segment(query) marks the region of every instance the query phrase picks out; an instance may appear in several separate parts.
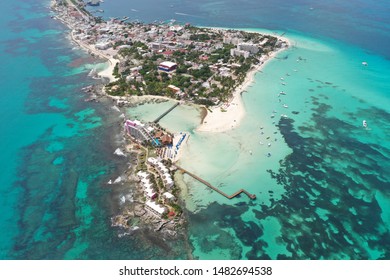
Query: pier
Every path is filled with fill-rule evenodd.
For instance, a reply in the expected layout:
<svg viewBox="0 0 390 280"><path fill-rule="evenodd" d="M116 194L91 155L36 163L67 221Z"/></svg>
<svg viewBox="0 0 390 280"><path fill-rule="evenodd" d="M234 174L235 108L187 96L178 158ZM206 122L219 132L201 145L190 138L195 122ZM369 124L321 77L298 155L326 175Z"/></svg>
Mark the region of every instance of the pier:
<svg viewBox="0 0 390 280"><path fill-rule="evenodd" d="M157 123L164 117L169 113L175 108L179 105L180 105L180 102L178 102L170 108L165 112L162 114L152 122Z"/></svg>
<svg viewBox="0 0 390 280"><path fill-rule="evenodd" d="M241 194L242 193L246 194L249 198L253 200L256 199L256 195L255 194L251 194L245 190L243 189L238 190L238 191L231 195L228 195L222 191L217 188L213 186L208 182L198 176L194 174L175 164L173 164L176 168L184 173L185 173L197 180L203 184L217 192L223 196L229 199L231 199Z"/></svg>

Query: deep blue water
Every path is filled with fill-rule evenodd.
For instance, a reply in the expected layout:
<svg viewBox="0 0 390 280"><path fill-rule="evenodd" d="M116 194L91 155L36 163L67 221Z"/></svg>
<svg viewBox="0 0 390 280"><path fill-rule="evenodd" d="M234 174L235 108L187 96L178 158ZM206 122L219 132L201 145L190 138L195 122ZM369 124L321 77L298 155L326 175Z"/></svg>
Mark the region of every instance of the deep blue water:
<svg viewBox="0 0 390 280"><path fill-rule="evenodd" d="M48 1L16 0L2 3L3 12L0 21L1 74L0 157L0 204L2 208L0 220L3 229L0 233L0 259L142 259L185 258L184 250L180 245L174 246L161 242L148 233L119 238L117 230L110 227L110 219L118 210L118 190L104 184L115 174L122 174L127 160L111 156L120 141L116 136L119 129L114 111L107 115L107 104L85 103L81 87L97 82L87 77L88 70L82 65L99 63L83 52L75 49L64 36L67 29L49 17ZM174 19L198 25L228 27L265 28L314 37L359 46L368 52L381 56L383 60L390 59L390 5L385 1L315 1L226 1L146 1L107 0L99 7L105 10L104 17L128 16L145 22ZM312 171L309 177L299 176L302 165L308 164L298 155L311 153L318 161L322 152L321 147L308 151L314 144L295 132L291 123L280 123L282 134L296 152L281 163L281 170L269 172L277 180L295 181L287 187L291 195L285 202L255 213L259 220L268 213L286 215L288 208L310 215L310 208L299 209L299 200L305 200L307 190L302 185L311 187L318 173ZM252 224L246 225L233 217L247 211L214 204L208 210L214 213L221 213L221 227L236 224L237 235L244 241L251 232L258 232L258 228ZM317 258L312 252L313 244L299 236L300 231L297 225L293 228L283 227L286 234L297 235L297 240L303 251L304 258ZM383 247L390 235L383 227L368 233L359 224L351 223L364 234L375 234L370 242ZM387 151L378 146L364 151L370 154L367 164L375 167L375 158L385 159ZM366 174L370 184L379 186L385 193L389 186L388 181ZM326 107L319 105L313 121L320 125L330 120L319 116L328 111ZM380 211L376 203L367 203L360 206L368 218L371 212ZM246 258L268 258L261 254L263 244L259 243ZM368 258L364 253L345 250L341 258ZM192 216L192 223L203 225L209 211ZM334 149L336 155L338 147L346 147L352 142L349 137L339 139L340 143ZM341 177L343 184L349 184L353 178L334 173ZM366 219L362 222L368 227L379 221ZM328 134L324 129L313 133L311 137ZM374 114L388 118L388 113L378 110ZM333 254L319 253L326 258L334 258ZM282 225L290 224L291 220L283 220ZM328 204L326 200L319 199L318 203ZM343 133L344 123L337 127ZM332 223L338 225L338 221L331 217ZM304 145L294 145L301 141L306 141ZM357 201L352 201L351 205L356 208ZM293 258L303 258L295 254Z"/></svg>
<svg viewBox="0 0 390 280"><path fill-rule="evenodd" d="M203 0L196 1L186 0L167 0L161 1L149 0L141 1L119 0L108 0L96 9L104 9L103 18L128 16L133 20L137 19L146 22L152 22L156 20L167 20L174 19L180 22L188 22L195 25L243 28L262 28L287 32L302 33L313 37L333 39L359 46L369 51L383 56L389 59L390 33L390 3L386 0L373 1L355 0L351 1L321 0L317 1L303 0L286 1L282 0L242 0L238 1L226 0L213 1Z"/></svg>

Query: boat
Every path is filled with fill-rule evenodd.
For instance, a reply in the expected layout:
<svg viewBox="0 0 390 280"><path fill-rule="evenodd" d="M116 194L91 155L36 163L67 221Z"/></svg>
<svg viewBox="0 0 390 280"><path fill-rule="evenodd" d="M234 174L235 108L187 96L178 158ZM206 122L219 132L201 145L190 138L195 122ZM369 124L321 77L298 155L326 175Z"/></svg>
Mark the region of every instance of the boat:
<svg viewBox="0 0 390 280"><path fill-rule="evenodd" d="M267 153L267 157L270 157L271 155L271 153Z"/></svg>
<svg viewBox="0 0 390 280"><path fill-rule="evenodd" d="M368 66L368 63L365 61L363 61L362 64L364 66Z"/></svg>
<svg viewBox="0 0 390 280"><path fill-rule="evenodd" d="M99 6L100 5L100 1L98 0L90 0L92 1L88 1L87 4L87 5L92 6Z"/></svg>
<svg viewBox="0 0 390 280"><path fill-rule="evenodd" d="M288 105L284 104L283 106L284 108L288 108Z"/></svg>
<svg viewBox="0 0 390 280"><path fill-rule="evenodd" d="M92 77L96 77L98 74L96 69L94 68L89 72L88 76Z"/></svg>
<svg viewBox="0 0 390 280"><path fill-rule="evenodd" d="M363 124L362 122L364 128L367 128L368 126L367 122L365 121L367 120L363 120Z"/></svg>
<svg viewBox="0 0 390 280"><path fill-rule="evenodd" d="M283 91L281 91L280 93L281 95L285 95L287 94Z"/></svg>

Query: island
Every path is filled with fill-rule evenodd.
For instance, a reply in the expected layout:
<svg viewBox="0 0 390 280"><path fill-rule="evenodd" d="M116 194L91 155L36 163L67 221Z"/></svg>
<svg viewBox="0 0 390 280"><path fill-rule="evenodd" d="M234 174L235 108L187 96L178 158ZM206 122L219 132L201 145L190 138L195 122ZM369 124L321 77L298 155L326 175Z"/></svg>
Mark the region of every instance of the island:
<svg viewBox="0 0 390 280"><path fill-rule="evenodd" d="M183 103L201 107L204 113L199 130L216 132L231 129L238 125L245 113L240 95L253 80L254 74L279 51L288 48L289 42L283 37L239 30L195 27L189 24L178 24L174 22L156 22L152 23L128 22L129 18L113 18L108 21L92 15L84 7L88 4L79 0L52 0L51 7L55 13L54 17L70 28L70 39L92 55L108 60L109 66L100 72L94 69L89 74L94 77L103 77L106 81L100 93L93 92L91 86L84 89L92 95L88 100L96 100L100 96L110 97L117 107L131 106L133 98L146 97L153 100L161 98L177 101L166 113ZM122 157L126 152L136 154L137 164L129 170L128 177L138 182L137 198L132 208L128 208L112 219L112 225L133 230L141 223L155 226L153 230L164 232L166 236L174 237L178 229L184 226L182 203L179 196L180 188L176 186L174 178L175 172L187 172L176 164L180 157L181 150L191 135L185 132L171 133L157 123L164 114L151 123L143 123L139 120L123 119L124 136L128 144L122 149L118 149L115 153ZM229 199L244 192L251 199L257 198L242 189L231 195L227 195L187 170L188 174ZM108 184L120 183L121 177L116 180L110 180ZM99 1L88 1L89 5L96 5Z"/></svg>

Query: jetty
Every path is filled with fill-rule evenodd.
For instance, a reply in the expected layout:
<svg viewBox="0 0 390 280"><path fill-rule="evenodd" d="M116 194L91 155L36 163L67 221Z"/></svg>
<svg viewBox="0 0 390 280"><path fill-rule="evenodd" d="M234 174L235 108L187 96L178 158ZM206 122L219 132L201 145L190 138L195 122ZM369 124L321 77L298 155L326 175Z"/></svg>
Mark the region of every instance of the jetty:
<svg viewBox="0 0 390 280"><path fill-rule="evenodd" d="M208 182L198 176L179 166L175 164L172 165L176 167L176 168L184 173L192 177L203 184L217 192L223 196L229 199L233 199L234 198L242 193L246 194L249 198L253 200L256 199L256 195L255 194L251 194L245 190L243 189L241 189L231 195L229 195L225 193L219 189L215 187Z"/></svg>
<svg viewBox="0 0 390 280"><path fill-rule="evenodd" d="M153 121L155 123L157 123L164 117L169 113L175 108L179 105L180 105L180 102L178 102L175 104L170 108L166 111Z"/></svg>

